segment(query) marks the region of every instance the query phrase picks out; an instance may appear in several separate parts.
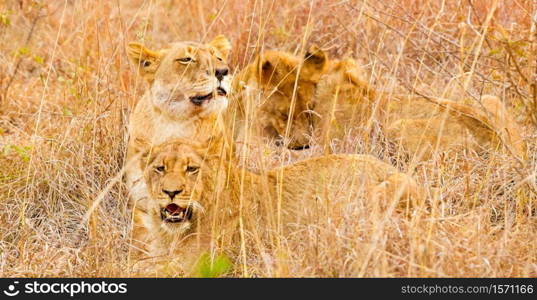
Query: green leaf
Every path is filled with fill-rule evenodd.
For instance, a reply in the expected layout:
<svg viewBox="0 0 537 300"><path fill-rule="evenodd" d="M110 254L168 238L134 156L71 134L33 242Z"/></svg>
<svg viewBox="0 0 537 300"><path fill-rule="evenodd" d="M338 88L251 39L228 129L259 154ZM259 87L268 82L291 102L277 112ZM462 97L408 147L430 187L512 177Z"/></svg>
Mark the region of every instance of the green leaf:
<svg viewBox="0 0 537 300"><path fill-rule="evenodd" d="M219 277L227 273L231 269L232 265L231 261L227 256L223 255L217 255L214 257L207 253L203 253L200 257L195 268L195 272L196 276L207 278L214 278Z"/></svg>

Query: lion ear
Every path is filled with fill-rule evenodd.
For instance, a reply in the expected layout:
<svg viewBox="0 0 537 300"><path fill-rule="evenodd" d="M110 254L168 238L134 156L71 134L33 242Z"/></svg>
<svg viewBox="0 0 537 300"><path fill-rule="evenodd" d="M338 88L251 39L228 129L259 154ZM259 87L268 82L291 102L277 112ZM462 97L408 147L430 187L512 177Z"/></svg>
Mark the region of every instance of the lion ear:
<svg viewBox="0 0 537 300"><path fill-rule="evenodd" d="M156 71L164 54L164 51L154 51L147 48L141 44L136 42L132 42L128 44L127 51L128 56L130 60L138 69L140 73L147 81L151 83L154 79L154 74Z"/></svg>
<svg viewBox="0 0 537 300"><path fill-rule="evenodd" d="M140 137L136 137L133 142L134 148L136 153L143 152L152 147L148 140L145 139Z"/></svg>
<svg viewBox="0 0 537 300"><path fill-rule="evenodd" d="M260 83L264 84L268 84L272 82L277 85L278 84L273 82L279 82L275 78L277 70L276 66L282 66L278 62L274 63L268 58L260 54L256 59L253 64L255 67L255 75Z"/></svg>
<svg viewBox="0 0 537 300"><path fill-rule="evenodd" d="M224 56L223 59L227 60L228 57L231 50L231 44L227 38L223 35L218 35L208 44L216 49Z"/></svg>
<svg viewBox="0 0 537 300"><path fill-rule="evenodd" d="M304 56L304 62L305 66L309 66L315 68L319 70L323 69L327 62L327 54L316 45L312 45L309 49Z"/></svg>
<svg viewBox="0 0 537 300"><path fill-rule="evenodd" d="M270 78L273 74L275 72L275 68L271 61L268 59L262 59L260 65L261 78Z"/></svg>
<svg viewBox="0 0 537 300"><path fill-rule="evenodd" d="M146 139L141 138L137 137L139 138L135 138L132 144L134 149L135 154L140 156L140 160L142 168L144 170L148 162L148 159L150 155L154 148Z"/></svg>
<svg viewBox="0 0 537 300"><path fill-rule="evenodd" d="M301 78L304 80L318 81L325 70L325 67L328 65L327 60L328 62L327 56L324 51L315 45L314 45L304 54L304 62L300 74Z"/></svg>
<svg viewBox="0 0 537 300"><path fill-rule="evenodd" d="M210 161L210 160L219 159L221 158L222 152L223 147L225 147L225 140L221 137L210 137L203 142L201 142L196 144L192 144L195 148L199 155Z"/></svg>

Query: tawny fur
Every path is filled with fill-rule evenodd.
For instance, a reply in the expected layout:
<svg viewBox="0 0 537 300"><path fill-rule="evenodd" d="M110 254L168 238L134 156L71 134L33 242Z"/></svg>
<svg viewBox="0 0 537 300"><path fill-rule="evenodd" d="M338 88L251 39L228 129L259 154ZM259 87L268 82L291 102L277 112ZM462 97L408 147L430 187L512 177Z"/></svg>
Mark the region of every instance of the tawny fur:
<svg viewBox="0 0 537 300"><path fill-rule="evenodd" d="M310 136L328 145L333 139L341 139L350 134L367 136L375 126L379 128L392 144L398 145L403 150L421 160L428 159L435 153L465 150L481 153L485 151L504 149L520 159L524 159L526 154L520 128L512 119L500 99L493 96L482 96L481 105L471 105L458 101L409 95L393 95L376 90L364 80L363 71L353 59L329 60L323 51L314 46L308 52L303 59L285 52L268 52L260 55L255 62L241 73L245 86L253 87L248 97L239 97L238 105L254 107L251 99L259 99L262 108L252 112L249 118L253 128L259 125L270 130L253 132L249 134L250 139L269 133L273 137L289 135L291 142L287 145L291 148L302 148L308 144ZM272 67L268 72L263 72L262 65L267 64ZM278 90L269 97L262 90ZM280 79L281 74L290 74L285 81ZM266 78L276 78L276 81L270 81ZM291 131L287 130L288 121L290 125Z"/></svg>
<svg viewBox="0 0 537 300"><path fill-rule="evenodd" d="M313 123L317 135L326 143L335 138L342 138L350 132L367 134L376 121L389 141L396 144L419 160L429 159L436 153L470 151L481 153L492 150L506 150L521 160L525 158L525 150L520 127L512 120L500 99L494 96L484 95L480 100L482 106L465 104L461 101L408 95L394 95L374 90L363 78L362 71L355 61L350 58L341 61L327 62L330 66L319 80L311 106L315 112Z"/></svg>
<svg viewBox="0 0 537 300"><path fill-rule="evenodd" d="M138 43L130 43L127 50L130 59L148 84L149 88L138 102L130 117L129 128L129 141L126 160L126 177L131 198L135 203L146 196L145 186L142 179L142 171L136 161L137 152L134 146L135 140L143 140L151 144L156 145L174 138L184 138L196 141L204 141L212 136L220 134L222 129L221 114L228 104L227 95L217 94L217 88L221 86L228 94L230 90L230 77L227 72L219 79L216 75L217 70L229 70L226 62L230 49L230 43L225 37L219 36L207 44L203 44L192 42L181 42L173 44L168 48L157 51L153 51ZM213 93L213 98L196 104L192 101L193 97L207 95Z"/></svg>
<svg viewBox="0 0 537 300"><path fill-rule="evenodd" d="M340 216L343 207L337 199L345 199L349 202L361 203L367 211L379 205L386 209L417 204L423 200L424 194L411 177L398 171L393 167L369 155L330 155L305 160L260 174L253 173L237 166L234 156L222 154L222 148L217 140L215 145L207 146L193 145L181 139L153 148L145 154L144 177L150 193L149 204L144 211L140 210L135 211L134 239L141 248L146 250L146 258L151 261L149 268L177 272L188 272L201 253L216 248L231 249L240 244L238 225L243 222L242 230L248 233L248 228L267 228L269 223L285 232L290 224L317 224L321 219ZM162 209L172 202L184 207L194 204L193 218L185 224L164 224L160 213ZM180 197L169 198L162 190L182 190ZM192 175L188 167L200 168ZM164 165L166 172L155 171ZM247 218L249 224L243 224Z"/></svg>
<svg viewBox="0 0 537 300"><path fill-rule="evenodd" d="M233 80L234 99L227 114L233 122L238 144L247 144L257 147L268 142L275 142L279 144L284 144L290 148L301 147L309 141L310 120L308 103L312 98L319 75L315 77L315 72L307 72L311 69L318 70L313 59L306 64L300 65L301 60L294 55L281 51L266 51L256 57L254 61L243 69ZM288 124L289 115L294 122ZM303 73L306 76L298 76Z"/></svg>

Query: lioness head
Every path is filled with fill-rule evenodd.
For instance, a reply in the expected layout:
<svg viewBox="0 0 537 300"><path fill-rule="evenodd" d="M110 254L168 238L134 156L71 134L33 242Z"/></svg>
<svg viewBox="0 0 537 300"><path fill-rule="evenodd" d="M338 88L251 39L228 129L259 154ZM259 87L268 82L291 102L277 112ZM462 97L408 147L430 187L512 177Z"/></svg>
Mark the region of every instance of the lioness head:
<svg viewBox="0 0 537 300"><path fill-rule="evenodd" d="M183 142L171 141L157 147L147 148L141 161L144 172L144 179L149 192L149 198L145 206L147 211L154 223L161 224L159 227L170 233L177 234L186 232L199 218L203 211L202 198L203 185L200 173L205 162L200 150Z"/></svg>
<svg viewBox="0 0 537 300"><path fill-rule="evenodd" d="M141 75L150 85L150 97L155 108L171 118L178 119L188 119L195 116L202 118L220 113L227 107L228 101L227 96L230 91L230 74L227 59L231 47L228 40L224 36L219 36L207 44L203 44L192 42L181 42L172 44L171 47L157 51L151 50L138 43L129 43L127 52L131 61L137 66Z"/></svg>
<svg viewBox="0 0 537 300"><path fill-rule="evenodd" d="M325 58L324 53L316 48L314 52L308 51L303 58L281 51L267 51L260 54L250 66L249 82L255 84L261 94L261 103L259 107L262 113L259 121L263 123L265 133L280 138L285 136L288 120L290 120L290 126L288 135L289 139L286 143L290 149L300 149L308 146L311 135L310 103L317 82L325 66Z"/></svg>

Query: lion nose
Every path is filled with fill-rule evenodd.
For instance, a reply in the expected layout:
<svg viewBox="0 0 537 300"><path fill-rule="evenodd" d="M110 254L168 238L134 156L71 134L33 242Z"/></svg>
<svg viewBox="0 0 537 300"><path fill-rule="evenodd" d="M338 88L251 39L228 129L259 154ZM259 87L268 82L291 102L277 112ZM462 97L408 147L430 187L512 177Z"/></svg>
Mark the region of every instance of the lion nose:
<svg viewBox="0 0 537 300"><path fill-rule="evenodd" d="M184 190L180 189L182 190L167 191L169 190L163 190L163 192L169 196L172 201L174 197L182 192Z"/></svg>
<svg viewBox="0 0 537 300"><path fill-rule="evenodd" d="M219 81L222 81L224 77L224 76L228 75L229 71L229 69L228 68L225 68L221 69L216 69L215 71L215 75Z"/></svg>

